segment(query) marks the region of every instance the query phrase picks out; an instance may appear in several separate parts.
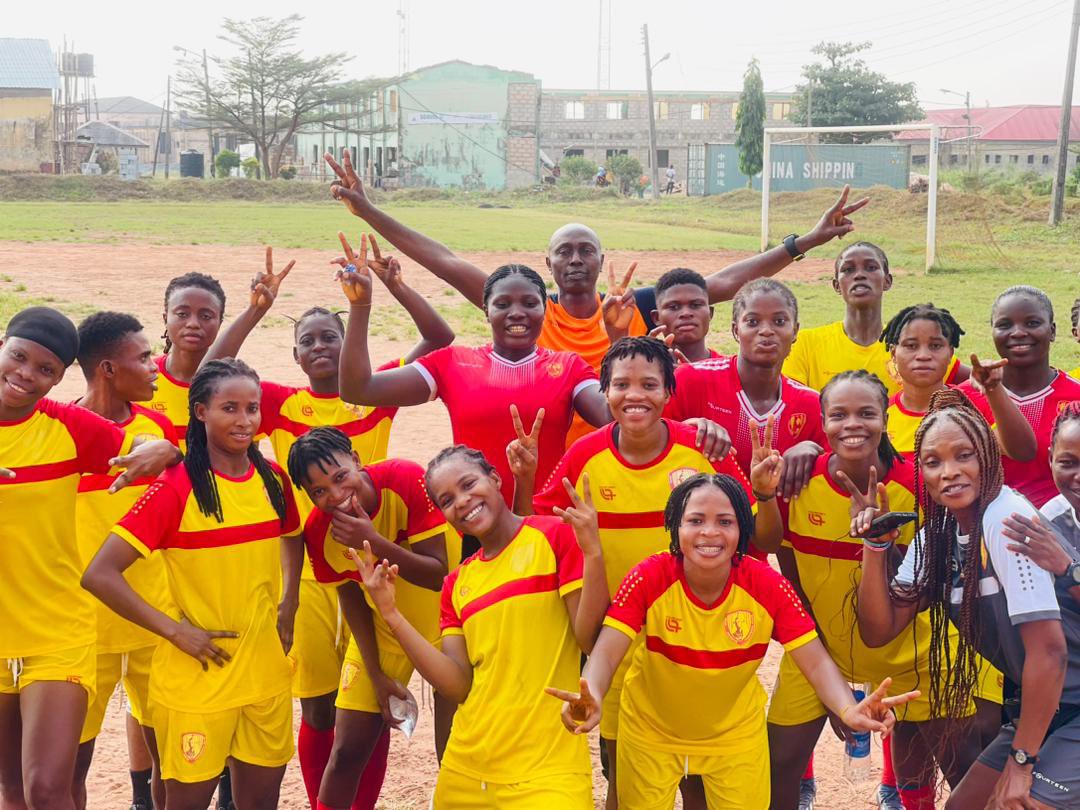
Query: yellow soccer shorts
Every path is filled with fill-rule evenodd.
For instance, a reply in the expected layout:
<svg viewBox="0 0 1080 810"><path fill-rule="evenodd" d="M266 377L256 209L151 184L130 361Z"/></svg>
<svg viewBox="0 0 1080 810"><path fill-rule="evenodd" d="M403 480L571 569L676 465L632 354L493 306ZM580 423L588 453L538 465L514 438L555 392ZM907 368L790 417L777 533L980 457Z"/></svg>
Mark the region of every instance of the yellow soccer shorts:
<svg viewBox="0 0 1080 810"><path fill-rule="evenodd" d="M973 697L999 704L1003 702L1004 675L985 659L980 658L979 679Z"/></svg>
<svg viewBox="0 0 1080 810"><path fill-rule="evenodd" d="M593 806L591 774L560 774L517 783L501 784L487 782L444 768L439 771L433 801L433 810L554 810L592 810Z"/></svg>
<svg viewBox="0 0 1080 810"><path fill-rule="evenodd" d="M768 713L768 723L784 726L791 726L809 722L825 716L827 711L813 687L794 663L790 655L786 654L782 658ZM919 698L896 709L897 720L912 722L921 722L931 719L928 675L924 674L920 680L914 672L894 674L890 693L897 694L919 688L922 693Z"/></svg>
<svg viewBox="0 0 1080 810"><path fill-rule="evenodd" d="M332 693L337 687L348 636L346 623L339 613L336 587L323 585L313 580L302 579L300 585L300 598L294 625L293 644L288 656L293 672L292 688L294 697L309 698Z"/></svg>
<svg viewBox="0 0 1080 810"><path fill-rule="evenodd" d="M365 668L355 641L350 640L341 671L341 676L335 705L339 709L380 714L381 710L373 684ZM412 661L398 651L389 651L380 649L379 659L380 667L387 676L407 686L414 670Z"/></svg>
<svg viewBox="0 0 1080 810"><path fill-rule="evenodd" d="M157 645L150 645L124 653L98 653L97 658L96 687L94 698L89 705L80 740L80 744L96 738L100 732L108 704L117 685L122 682L128 701L129 711L140 725L148 725L149 720L148 699L151 662Z"/></svg>
<svg viewBox="0 0 1080 810"><path fill-rule="evenodd" d="M687 775L701 775L709 808L739 808L743 810L764 810L770 805L770 765L767 736L763 729L757 741L728 749L717 755L680 754L641 747L624 739L618 740L617 751L616 786L620 810L669 810L673 807L680 780Z"/></svg>
<svg viewBox="0 0 1080 810"><path fill-rule="evenodd" d="M217 779L230 757L247 764L270 768L281 767L288 763L293 754L292 695L287 691L264 701L218 712L197 714L168 709L157 704L152 705L151 710L161 764L162 778L187 783L196 783Z"/></svg>
<svg viewBox="0 0 1080 810"><path fill-rule="evenodd" d="M604 739L617 741L622 690L624 681L632 660L642 642L643 637L640 633L634 640L624 656L612 678L612 682L602 702L601 720L599 725L600 735Z"/></svg>
<svg viewBox="0 0 1080 810"><path fill-rule="evenodd" d="M55 652L21 658L0 659L0 694L18 694L32 683L52 681L73 683L82 686L88 694L88 703L94 700L96 689L96 644L78 646Z"/></svg>

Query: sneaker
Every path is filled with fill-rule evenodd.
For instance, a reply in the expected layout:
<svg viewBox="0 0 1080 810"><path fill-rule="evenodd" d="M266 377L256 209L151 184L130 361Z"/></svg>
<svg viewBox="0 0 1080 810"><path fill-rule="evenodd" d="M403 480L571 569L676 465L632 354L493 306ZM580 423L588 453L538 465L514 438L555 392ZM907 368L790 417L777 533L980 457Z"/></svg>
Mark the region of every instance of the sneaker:
<svg viewBox="0 0 1080 810"><path fill-rule="evenodd" d="M799 798L799 810L813 810L817 791L816 778L802 779L800 783Z"/></svg>
<svg viewBox="0 0 1080 810"><path fill-rule="evenodd" d="M903 810L903 805L898 790L895 786L881 784L878 790L878 808L881 810Z"/></svg>
<svg viewBox="0 0 1080 810"><path fill-rule="evenodd" d="M145 803L137 802L130 806L129 810L150 810Z"/></svg>

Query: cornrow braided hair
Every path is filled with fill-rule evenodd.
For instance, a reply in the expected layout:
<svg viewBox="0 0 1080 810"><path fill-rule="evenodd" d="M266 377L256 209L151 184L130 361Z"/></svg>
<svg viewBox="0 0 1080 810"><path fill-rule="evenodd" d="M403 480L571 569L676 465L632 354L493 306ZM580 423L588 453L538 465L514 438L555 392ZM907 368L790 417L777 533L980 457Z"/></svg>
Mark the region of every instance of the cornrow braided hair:
<svg viewBox="0 0 1080 810"><path fill-rule="evenodd" d="M857 241L845 246L838 255L834 263L834 280L838 277L839 271L843 261L844 256L850 251L857 248L866 248L875 253L885 275L890 275L889 261L887 256L882 248L872 243L865 241Z"/></svg>
<svg viewBox="0 0 1080 810"><path fill-rule="evenodd" d="M832 389L837 385L844 382L860 382L872 388L881 400L883 417L887 419L889 403L889 393L883 382L874 374L864 369L844 371L831 378L822 389L820 393L820 400L822 416L826 414L828 397ZM887 422L883 427L878 447L878 455L885 468L878 473L882 479L898 460L903 462L903 457L892 444L887 431Z"/></svg>
<svg viewBox="0 0 1080 810"><path fill-rule="evenodd" d="M294 323L294 340L301 324L308 318L319 316L328 316L335 322L335 326L343 337L346 330L345 323L342 317L343 312L339 310L332 311L320 306L314 306L305 311L297 318L293 318L287 315L285 317Z"/></svg>
<svg viewBox="0 0 1080 810"><path fill-rule="evenodd" d="M958 349L960 342L960 337L966 333L947 309L936 307L931 303L908 306L902 309L885 325L879 340L890 350L899 344L903 330L908 324L918 320L925 320L937 323L943 335L953 349Z"/></svg>
<svg viewBox="0 0 1080 810"><path fill-rule="evenodd" d="M495 285L502 280L514 275L520 276L536 287L545 308L548 300L547 290L543 279L535 270L523 264L511 263L499 267L485 279L483 287L483 307L486 312Z"/></svg>
<svg viewBox="0 0 1080 810"><path fill-rule="evenodd" d="M1080 326L1080 297L1074 300L1070 312L1072 328L1076 331Z"/></svg>
<svg viewBox="0 0 1080 810"><path fill-rule="evenodd" d="M220 524L224 519L216 478L210 462L205 423L196 417L195 405L207 405L222 381L236 377L245 377L259 383L258 374L242 361L236 359L210 360L202 366L192 379L189 391L189 425L187 433L187 451L183 461L192 484L192 490L201 512L208 517L213 515ZM262 479L268 498L283 528L287 517L287 507L281 481L260 452L256 442L249 444L247 455Z"/></svg>
<svg viewBox="0 0 1080 810"><path fill-rule="evenodd" d="M434 494L431 490L431 478L435 470L440 466L456 458L461 458L479 467L486 476L496 472L496 468L488 461L482 452L462 444L458 444L443 449L431 460L426 468L424 482L429 497L434 501Z"/></svg>
<svg viewBox="0 0 1080 810"><path fill-rule="evenodd" d="M759 278L746 283L737 291L732 304L732 320L736 321L743 311L747 308L749 300L757 293L770 293L775 294L782 298L792 311L794 320L798 321L798 301L791 289L781 282L772 278Z"/></svg>
<svg viewBox="0 0 1080 810"><path fill-rule="evenodd" d="M980 469L979 489L975 503L975 517L962 564L954 558L953 549L958 530L958 520L949 510L931 499L918 463L914 467L917 512L916 537L921 533L922 543L914 543L908 553L915 553L915 586L906 590L893 591L893 598L910 603L928 599L931 630L928 671L944 675L930 680L929 693L933 716L960 718L966 716L979 676L978 640L979 636L978 601L983 537L982 519L985 509L998 495L1004 483L999 445L988 423L962 392L946 388L932 393L928 411L915 434L915 457L920 460L925 436L939 424L950 423L959 428L975 449ZM954 659L949 642L951 596L955 566L960 566L962 593L957 627L959 636ZM955 747L961 734L966 733L963 723L951 723L937 744L943 752Z"/></svg>
<svg viewBox="0 0 1080 810"><path fill-rule="evenodd" d="M704 486L713 486L727 496L734 510L739 530L739 538L736 553L731 565L736 566L749 549L749 545L755 529L755 519L750 503L742 486L733 476L717 473L699 473L682 482L672 490L664 512L664 525L670 536L670 553L678 559L682 559L683 555L679 540L679 531L689 498L694 491Z"/></svg>
<svg viewBox="0 0 1080 810"><path fill-rule="evenodd" d="M297 438L289 450L287 465L289 475L293 482L302 486L303 482L310 480L308 474L311 465L316 464L324 474L328 472L327 465L337 465L336 455L343 454L351 459L353 448L346 434L337 428L324 426L314 428Z"/></svg>
<svg viewBox="0 0 1080 810"><path fill-rule="evenodd" d="M168 311L169 301L174 292L181 289L194 288L203 289L218 299L220 305L219 322L223 319L226 302L226 298L224 290L219 282L211 276L193 271L176 277L170 280L166 288L164 298L164 307L166 312ZM164 344L164 353L168 354L172 345L167 328L163 334Z"/></svg>
<svg viewBox="0 0 1080 810"><path fill-rule="evenodd" d="M675 367L674 360L667 346L660 340L647 336L630 336L621 338L612 345L606 353L602 361L599 378L601 392L607 393L611 383L612 367L615 361L640 356L651 362L657 363L661 369L665 389L669 394L675 391Z"/></svg>
<svg viewBox="0 0 1080 810"><path fill-rule="evenodd" d="M1059 413L1055 420L1052 431L1050 443L1051 452L1056 443L1059 432L1067 422L1080 421L1080 402L1076 401L1071 401L1066 404Z"/></svg>
<svg viewBox="0 0 1080 810"><path fill-rule="evenodd" d="M1038 302L1045 310L1051 323L1054 323L1054 313L1052 301L1046 293L1040 289L1029 285L1014 285L1004 290L995 298L991 312L991 320L993 320L993 314L1002 300L1010 296L1017 295L1029 297ZM1073 315L1074 323L1077 316ZM1074 302L1074 310L1076 305Z"/></svg>

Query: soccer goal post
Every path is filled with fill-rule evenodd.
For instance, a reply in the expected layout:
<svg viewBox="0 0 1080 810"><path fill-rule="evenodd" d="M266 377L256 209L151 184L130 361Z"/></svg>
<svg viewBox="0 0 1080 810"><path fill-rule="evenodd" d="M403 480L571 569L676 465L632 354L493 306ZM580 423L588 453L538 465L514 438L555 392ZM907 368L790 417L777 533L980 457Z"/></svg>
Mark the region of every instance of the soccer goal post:
<svg viewBox="0 0 1080 810"><path fill-rule="evenodd" d="M764 129L762 172L761 179L761 251L767 250L769 242L770 191L774 174L779 171L778 177L785 177L783 165L774 165L772 147L792 143L805 142L811 135L848 133L852 134L918 132L929 133L929 153L926 161L928 172L925 269L930 270L937 262L937 246L936 242L938 191L938 169L941 133L938 124L910 124L906 125L827 127L777 127ZM843 165L826 161L823 178L833 184L846 180L842 172L831 173L830 166ZM910 165L905 169L910 172Z"/></svg>

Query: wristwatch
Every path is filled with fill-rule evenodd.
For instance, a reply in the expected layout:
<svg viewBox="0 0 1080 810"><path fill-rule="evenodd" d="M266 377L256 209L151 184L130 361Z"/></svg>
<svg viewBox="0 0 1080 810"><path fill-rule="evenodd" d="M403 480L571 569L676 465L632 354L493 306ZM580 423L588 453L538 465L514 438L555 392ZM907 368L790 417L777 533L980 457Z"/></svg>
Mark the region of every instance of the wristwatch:
<svg viewBox="0 0 1080 810"><path fill-rule="evenodd" d="M783 245L793 260L793 261L797 262L803 259L805 254L799 251L795 243L798 237L798 234L791 233L783 239Z"/></svg>
<svg viewBox="0 0 1080 810"><path fill-rule="evenodd" d="M1080 562L1076 561L1071 561L1060 578L1067 580L1070 586L1076 585L1080 585Z"/></svg>
<svg viewBox="0 0 1080 810"><path fill-rule="evenodd" d="M1020 766L1035 765L1038 761L1038 756L1030 754L1022 749L1010 748L1010 756L1015 763Z"/></svg>

